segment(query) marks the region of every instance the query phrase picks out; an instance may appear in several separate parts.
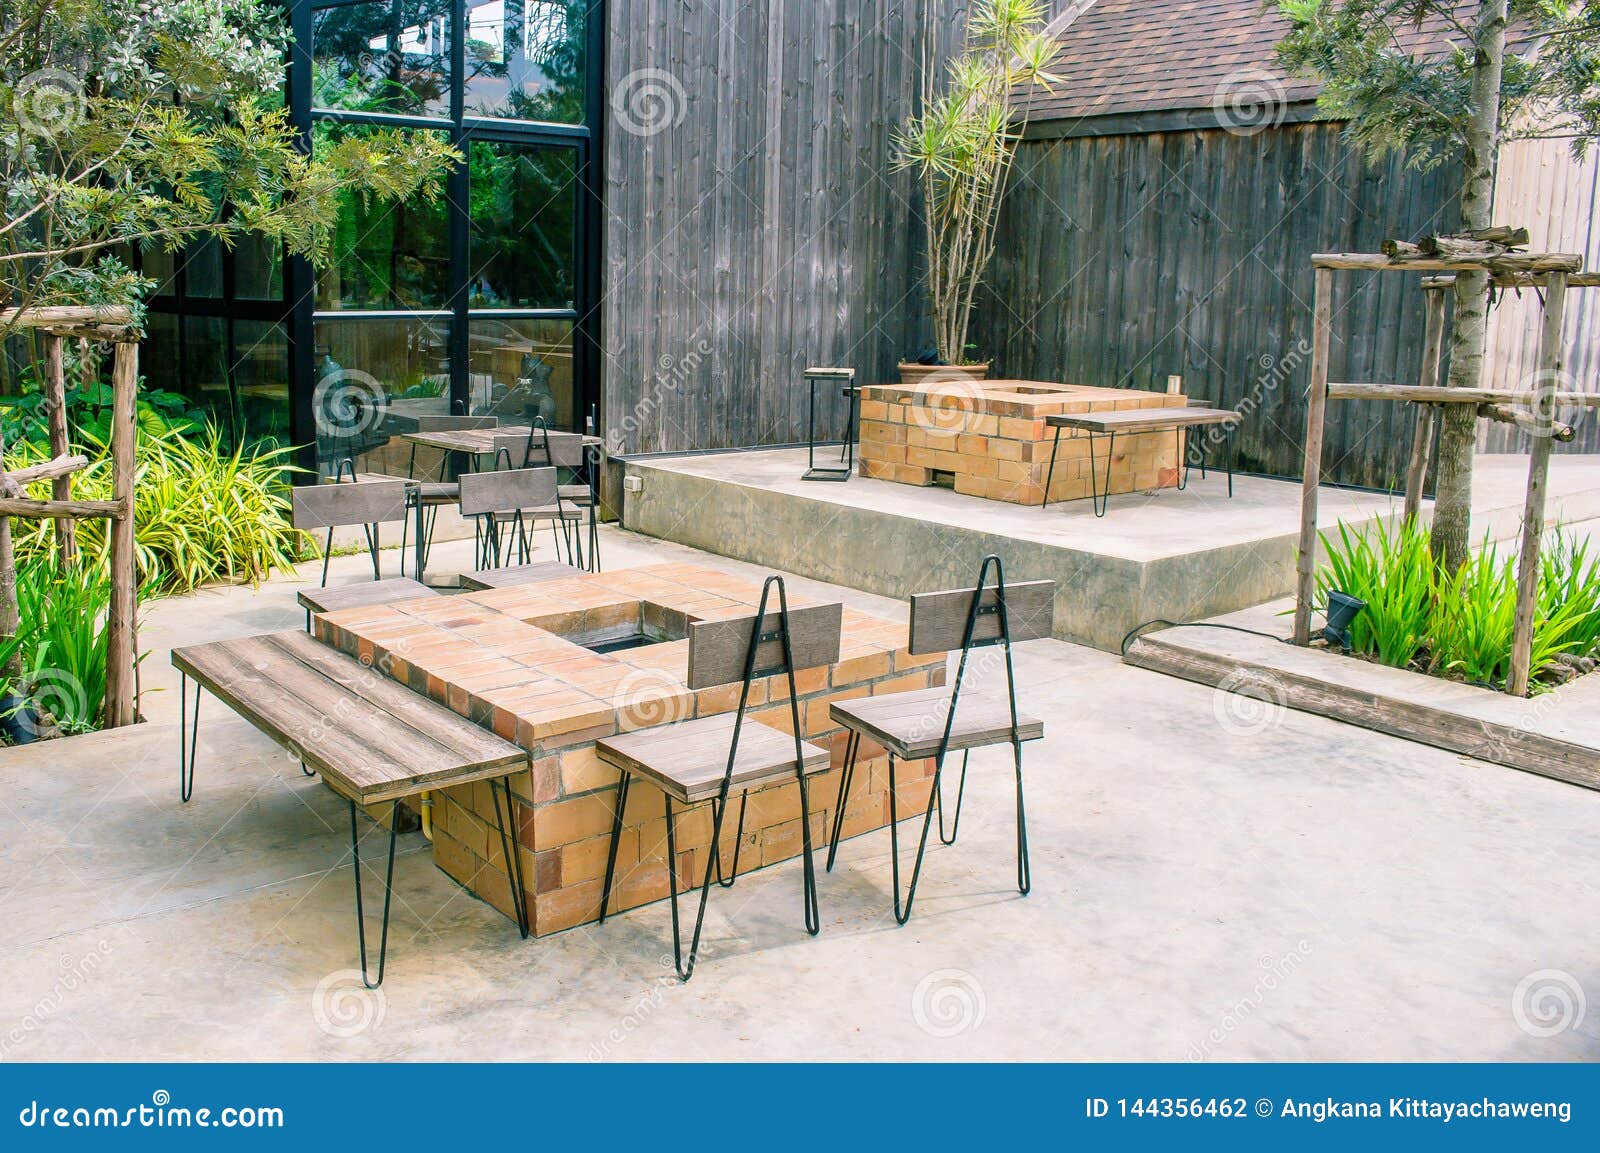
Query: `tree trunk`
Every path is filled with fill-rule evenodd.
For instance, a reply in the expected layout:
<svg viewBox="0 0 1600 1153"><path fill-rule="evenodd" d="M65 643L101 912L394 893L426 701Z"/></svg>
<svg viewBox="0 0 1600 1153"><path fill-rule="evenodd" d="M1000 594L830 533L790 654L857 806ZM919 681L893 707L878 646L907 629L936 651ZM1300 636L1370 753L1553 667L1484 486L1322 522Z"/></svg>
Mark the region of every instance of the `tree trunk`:
<svg viewBox="0 0 1600 1153"><path fill-rule="evenodd" d="M1472 88L1472 110L1463 156L1463 179L1460 210L1463 231L1487 228L1491 224L1493 189L1499 138L1500 98L1508 0L1484 0L1479 9ZM1477 436L1477 411L1472 405L1446 404L1440 418L1436 494L1431 540L1433 559L1451 573L1464 564L1469 550L1473 460ZM1488 278L1485 272L1461 272L1455 277L1453 318L1451 330L1448 387L1476 388L1480 385L1486 341Z"/></svg>

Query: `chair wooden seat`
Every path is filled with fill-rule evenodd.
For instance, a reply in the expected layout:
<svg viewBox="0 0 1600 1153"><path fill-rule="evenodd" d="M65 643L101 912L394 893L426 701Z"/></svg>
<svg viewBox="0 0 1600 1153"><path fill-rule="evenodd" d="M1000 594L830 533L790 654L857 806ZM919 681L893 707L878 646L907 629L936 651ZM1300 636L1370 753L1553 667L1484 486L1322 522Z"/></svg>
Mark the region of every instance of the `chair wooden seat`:
<svg viewBox="0 0 1600 1153"><path fill-rule="evenodd" d="M597 742L597 753L603 762L650 779L674 799L687 805L717 798L727 769L736 716L732 712L605 738ZM794 736L746 717L742 726L729 794L779 780L793 780L796 776ZM810 776L827 770L831 761L829 749L802 742L804 772Z"/></svg>
<svg viewBox="0 0 1600 1153"><path fill-rule="evenodd" d="M302 590L297 594L298 603L311 613L320 614L356 607L391 604L406 600L439 595L436 591L414 579L401 577Z"/></svg>
<svg viewBox="0 0 1600 1153"><path fill-rule="evenodd" d="M499 511L491 514L497 522L502 524L514 522L520 517L527 521L561 520L577 523L582 521L583 515L579 509L570 507L544 506L544 507Z"/></svg>
<svg viewBox="0 0 1600 1153"><path fill-rule="evenodd" d="M864 733L901 760L917 760L937 755L949 713L950 689L942 687L831 703L829 716L837 723ZM1011 717L1008 702L970 695L962 697L952 729L948 749L959 750L1011 742ZM1043 723L1040 719L1018 714L1018 730L1021 741L1043 738Z"/></svg>
<svg viewBox="0 0 1600 1153"><path fill-rule="evenodd" d="M577 503L584 507L590 506L593 502L593 494L588 484L576 483L578 484L566 484L558 486L558 494L563 502Z"/></svg>
<svg viewBox="0 0 1600 1153"><path fill-rule="evenodd" d="M458 482L423 481L416 484L418 498L424 506L445 505L457 503L460 498L460 486Z"/></svg>
<svg viewBox="0 0 1600 1153"><path fill-rule="evenodd" d="M497 569L486 569L460 575L460 586L468 591L478 591L519 586L582 575L585 571L573 565L557 561L546 561L505 567Z"/></svg>

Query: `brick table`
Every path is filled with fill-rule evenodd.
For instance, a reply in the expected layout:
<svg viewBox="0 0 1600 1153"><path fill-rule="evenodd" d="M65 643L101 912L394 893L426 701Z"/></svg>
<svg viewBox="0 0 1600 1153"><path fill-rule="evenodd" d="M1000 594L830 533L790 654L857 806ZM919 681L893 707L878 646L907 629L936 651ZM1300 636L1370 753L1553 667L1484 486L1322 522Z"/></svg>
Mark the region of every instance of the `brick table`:
<svg viewBox="0 0 1600 1153"><path fill-rule="evenodd" d="M316 620L316 636L528 749L533 767L511 780L520 815L520 848L533 933L544 935L597 918L618 774L598 761L593 744L603 736L736 709L739 684L694 691L686 688L687 642L687 621L752 614L759 599L760 585L690 564L667 564L579 576L527 586L336 611ZM845 608L840 659L835 665L796 673L805 738L831 746L834 766L810 786L813 844L824 844L846 737L828 718L830 701L944 684L945 656L908 654L906 625ZM442 870L509 916L512 898L488 787L476 784L439 792L433 808L434 861ZM613 911L665 898L668 891L664 811L658 790L643 779L634 782L619 857ZM739 859L741 872L796 856L801 850L797 785L786 782L751 792ZM881 748L864 749L845 823L846 836L882 827L888 816L887 762ZM677 834L680 885L697 885L706 865L712 823L708 807L680 815ZM785 678L771 677L753 683L751 716L786 731L790 728ZM910 764L899 777L902 812L925 805L933 765ZM640 632L665 639L613 652L593 649ZM721 853L724 865L733 858L731 837Z"/></svg>
<svg viewBox="0 0 1600 1153"><path fill-rule="evenodd" d="M1184 396L1136 390L1009 380L934 380L918 385L868 385L861 388L860 474L924 487L937 482L937 473L949 474L956 492L1022 504L1042 504L1053 438L1045 423L1046 416L1164 408L1187 403ZM1178 441L1170 431L1118 436L1110 463L1110 494L1148 490L1178 485ZM1063 434L1049 497L1051 502L1091 497L1091 438L1075 431ZM1094 459L1103 476L1107 472L1106 443L1102 440Z"/></svg>

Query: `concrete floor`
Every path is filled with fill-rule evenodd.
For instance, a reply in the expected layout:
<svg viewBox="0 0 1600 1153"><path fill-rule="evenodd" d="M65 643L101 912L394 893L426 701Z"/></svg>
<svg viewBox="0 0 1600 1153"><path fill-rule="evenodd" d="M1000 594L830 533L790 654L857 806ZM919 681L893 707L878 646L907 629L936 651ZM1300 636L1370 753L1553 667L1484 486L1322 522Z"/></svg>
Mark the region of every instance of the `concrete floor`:
<svg viewBox="0 0 1600 1153"><path fill-rule="evenodd" d="M975 755L959 844L931 849L912 922L899 929L890 915L886 833L846 843L836 872L821 877L823 933L813 941L800 930L798 862L763 871L712 895L701 967L687 987L673 979L665 904L543 940L520 942L513 926L433 869L420 833L402 837L388 979L376 994L352 982L356 957L344 805L258 734L207 699L195 801L177 804L175 681L164 650L174 644L299 625L291 581L164 602L147 613L146 726L0 753L0 804L10 829L0 854L0 1060L305 1059L549 1059L1592 1060L1600 1058L1600 1014L1561 1010L1600 990L1600 795L1123 666L1110 654L1051 640L1019 650L1024 705L1047 720L1047 739L1027 749L1033 895L1014 892L1009 752ZM745 574L750 567L607 529L607 567L685 556ZM886 614L905 611L895 602L837 589L845 600ZM379 864L385 838L364 822L362 857ZM460 567L466 546L440 545L436 568ZM334 562L353 578L363 559Z"/></svg>

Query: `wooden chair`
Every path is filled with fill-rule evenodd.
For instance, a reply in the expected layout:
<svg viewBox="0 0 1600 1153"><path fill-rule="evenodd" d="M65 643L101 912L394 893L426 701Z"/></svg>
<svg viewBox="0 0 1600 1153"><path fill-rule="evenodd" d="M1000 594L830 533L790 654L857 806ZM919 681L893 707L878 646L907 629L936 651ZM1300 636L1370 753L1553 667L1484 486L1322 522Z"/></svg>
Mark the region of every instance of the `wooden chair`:
<svg viewBox="0 0 1600 1153"><path fill-rule="evenodd" d="M449 469L452 453L442 452L437 480L417 480L416 475L416 460L418 445L412 442L406 478L415 482L411 495L414 505L423 514L419 519L423 539L419 567L425 569L428 554L431 548L439 508L457 503L459 499L459 483L449 479ZM418 419L419 427L431 432L473 431L498 428L498 418L493 416L430 415ZM406 536L409 532L409 520L403 532L401 559L401 576L405 574ZM418 571L416 580L423 580L423 571Z"/></svg>
<svg viewBox="0 0 1600 1153"><path fill-rule="evenodd" d="M688 686L691 690L743 682L737 710L602 739L595 745L599 759L621 770L600 912L602 924L609 905L629 788L634 776L645 776L664 793L675 968L682 981L690 980L695 966L712 878L729 888L737 878L738 854L749 790L790 778L798 779L803 847L803 909L805 930L814 937L820 929L810 827L808 777L829 769L830 750L803 741L794 675L796 670L830 664L838 660L843 606L839 603L789 610L782 578L773 575L765 582L756 615L728 620L694 622L690 624ZM708 802L713 806L712 840L688 957L684 962L679 917L674 805L689 807ZM751 683L758 677L786 675L793 734L747 719ZM721 873L721 833L730 795L736 787L742 795L732 866L726 880ZM768 611L772 589L777 589L777 611Z"/></svg>
<svg viewBox="0 0 1600 1153"><path fill-rule="evenodd" d="M912 596L909 650L915 655L961 649L954 687L911 691L839 702L830 705L830 717L849 731L826 868L833 870L848 793L863 736L872 739L888 752L893 905L897 923L904 925L910 916L935 807L940 809L940 841L948 846L956 840L970 750L1008 742L1013 748L1016 779L1017 887L1024 896L1031 889L1022 774L1022 742L1043 737L1043 722L1018 713L1011 647L1013 642L1051 636L1055 581L1036 581L1006 585L1001 558L992 554L983 560L975 588ZM895 761L931 758L936 763L915 862L903 906L901 902ZM1002 644L1008 703L969 698L962 703L962 691L972 650ZM945 832L941 780L946 755L959 749L963 755L957 800L948 837ZM988 584L991 566L995 584Z"/></svg>
<svg viewBox="0 0 1600 1153"><path fill-rule="evenodd" d="M524 517L530 513L545 510L556 500L557 476L555 468L530 468L468 474L461 476L460 510L463 517L478 517L477 569L499 568L511 554L510 549L502 550L502 530L511 529L517 564L526 564L531 551Z"/></svg>
<svg viewBox="0 0 1600 1153"><path fill-rule="evenodd" d="M509 458L509 468L554 467L571 470L582 479L577 483L559 485L557 503L535 520L551 520L553 535L558 522L567 547L568 562L588 571L599 571L597 511L599 504L596 470L590 467L582 435L575 433L549 430L536 416L526 435L497 436L494 441L497 462ZM588 556L586 564L582 538L586 530L588 538Z"/></svg>
<svg viewBox="0 0 1600 1153"><path fill-rule="evenodd" d="M319 588L327 586L334 527L360 525L365 531L375 582L387 586L384 600L367 603L385 603L418 595L418 582L403 579L392 583L381 580L379 527L384 521L407 520L409 484L400 480L355 482L353 468L348 481L298 486L291 488L291 521L295 528L310 531L324 528L328 530L327 543ZM312 605L302 601L306 608L306 622L309 630Z"/></svg>

